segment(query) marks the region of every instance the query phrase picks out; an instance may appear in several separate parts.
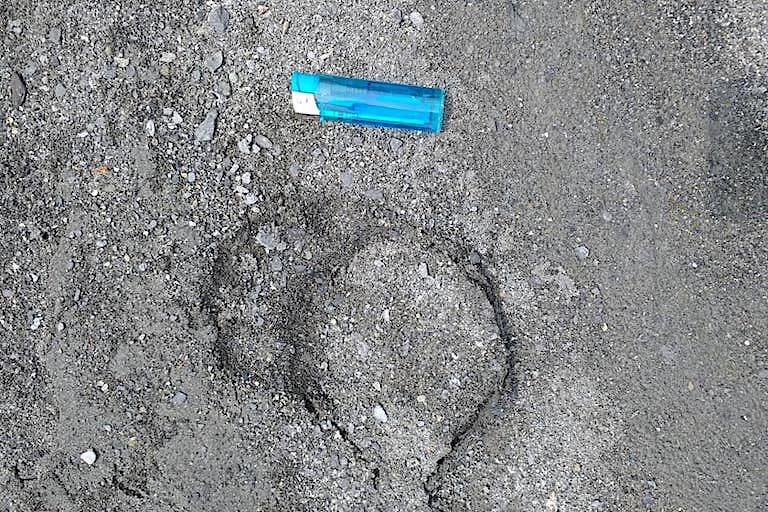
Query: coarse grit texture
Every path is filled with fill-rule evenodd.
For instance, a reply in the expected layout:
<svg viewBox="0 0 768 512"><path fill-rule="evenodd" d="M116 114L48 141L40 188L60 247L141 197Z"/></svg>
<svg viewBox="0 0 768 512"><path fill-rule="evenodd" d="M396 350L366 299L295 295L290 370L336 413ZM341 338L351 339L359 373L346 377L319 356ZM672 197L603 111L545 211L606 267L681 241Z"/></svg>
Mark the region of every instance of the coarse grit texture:
<svg viewBox="0 0 768 512"><path fill-rule="evenodd" d="M0 1L0 511L9 511L410 511L679 512L768 510L768 6L763 0L502 0L467 1L231 0L199 2L116 0ZM448 99L443 133L426 134L320 122L291 112L289 78L295 69L445 88Z"/></svg>

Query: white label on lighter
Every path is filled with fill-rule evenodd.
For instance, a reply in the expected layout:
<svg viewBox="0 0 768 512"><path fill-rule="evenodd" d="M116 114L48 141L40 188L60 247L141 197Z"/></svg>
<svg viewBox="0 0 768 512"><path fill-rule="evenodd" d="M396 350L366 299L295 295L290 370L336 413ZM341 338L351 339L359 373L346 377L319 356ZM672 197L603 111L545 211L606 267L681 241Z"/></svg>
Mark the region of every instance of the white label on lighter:
<svg viewBox="0 0 768 512"><path fill-rule="evenodd" d="M292 100L294 111L297 113L302 114L319 116L320 112L316 102L314 94L292 91Z"/></svg>

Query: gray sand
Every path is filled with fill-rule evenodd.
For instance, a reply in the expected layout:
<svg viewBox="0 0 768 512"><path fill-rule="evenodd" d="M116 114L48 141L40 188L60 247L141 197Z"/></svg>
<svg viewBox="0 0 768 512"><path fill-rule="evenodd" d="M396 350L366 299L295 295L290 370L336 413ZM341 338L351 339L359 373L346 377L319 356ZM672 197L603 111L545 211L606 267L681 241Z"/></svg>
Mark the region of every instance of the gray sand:
<svg viewBox="0 0 768 512"><path fill-rule="evenodd" d="M0 4L0 106L0 510L6 511L761 511L768 510L768 172L768 4L760 0L687 2L599 1L354 2L324 1L140 2L17 0ZM436 135L320 123L291 113L287 83L294 68L443 87L450 98L446 130Z"/></svg>

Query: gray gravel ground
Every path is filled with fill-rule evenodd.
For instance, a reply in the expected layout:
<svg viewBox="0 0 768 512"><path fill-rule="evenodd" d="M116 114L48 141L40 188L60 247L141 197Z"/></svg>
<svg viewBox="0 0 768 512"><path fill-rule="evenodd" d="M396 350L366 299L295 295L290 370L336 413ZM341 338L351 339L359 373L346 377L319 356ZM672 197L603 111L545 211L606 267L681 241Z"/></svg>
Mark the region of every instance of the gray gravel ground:
<svg viewBox="0 0 768 512"><path fill-rule="evenodd" d="M0 511L141 511L763 511L768 510L768 247L768 5L762 0L674 1L341 2L337 0L185 2L15 0L1 3L0 272ZM294 68L445 87L450 100L446 130L438 136L318 123L290 112L287 79Z"/></svg>

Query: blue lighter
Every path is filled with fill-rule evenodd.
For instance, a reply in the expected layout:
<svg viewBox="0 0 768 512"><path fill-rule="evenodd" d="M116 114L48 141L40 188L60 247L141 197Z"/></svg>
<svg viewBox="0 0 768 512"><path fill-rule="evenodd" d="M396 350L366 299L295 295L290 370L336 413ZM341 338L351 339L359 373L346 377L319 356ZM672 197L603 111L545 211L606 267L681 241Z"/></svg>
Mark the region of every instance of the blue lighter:
<svg viewBox="0 0 768 512"><path fill-rule="evenodd" d="M319 116L321 121L335 121L392 128L437 132L441 130L444 107L444 91L439 89L392 83L372 81L321 74L310 74L294 71L291 80L291 87L293 107L296 113Z"/></svg>

